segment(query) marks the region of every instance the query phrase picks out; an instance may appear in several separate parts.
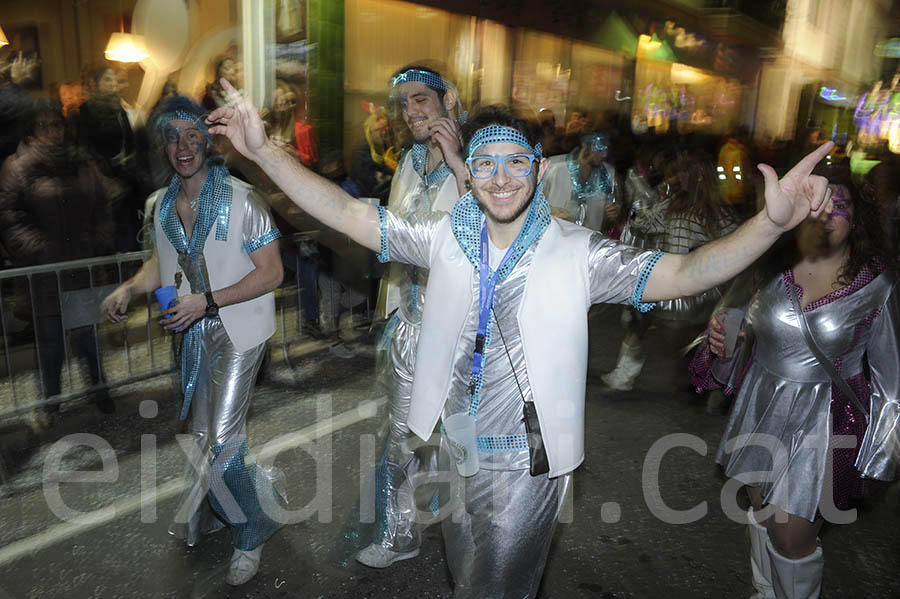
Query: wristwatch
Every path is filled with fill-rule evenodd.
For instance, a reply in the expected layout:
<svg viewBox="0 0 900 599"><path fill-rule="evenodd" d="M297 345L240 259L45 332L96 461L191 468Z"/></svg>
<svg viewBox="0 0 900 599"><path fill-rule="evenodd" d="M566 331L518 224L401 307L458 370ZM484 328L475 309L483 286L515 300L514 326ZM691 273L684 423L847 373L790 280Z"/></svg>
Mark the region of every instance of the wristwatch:
<svg viewBox="0 0 900 599"><path fill-rule="evenodd" d="M212 291L207 291L205 294L207 301L207 305L205 311L205 317L212 318L217 317L219 312L219 306L214 302Z"/></svg>

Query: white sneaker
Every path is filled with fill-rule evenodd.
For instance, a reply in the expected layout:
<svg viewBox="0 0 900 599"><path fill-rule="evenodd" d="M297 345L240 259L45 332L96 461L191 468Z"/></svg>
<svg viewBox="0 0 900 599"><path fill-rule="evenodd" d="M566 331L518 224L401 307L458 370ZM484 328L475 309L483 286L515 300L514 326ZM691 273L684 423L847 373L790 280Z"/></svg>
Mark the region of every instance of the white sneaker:
<svg viewBox="0 0 900 599"><path fill-rule="evenodd" d="M342 359L351 359L355 357L355 353L345 344L341 342L332 346L329 350L331 354Z"/></svg>
<svg viewBox="0 0 900 599"><path fill-rule="evenodd" d="M385 568L397 561L413 558L419 554L418 548L408 552L394 552L378 544L373 543L359 552L356 556L356 560L364 565L374 568Z"/></svg>
<svg viewBox="0 0 900 599"><path fill-rule="evenodd" d="M235 548L231 561L228 573L225 579L226 583L232 586L239 586L244 584L253 578L256 574L259 567L263 545L249 551L245 551Z"/></svg>
<svg viewBox="0 0 900 599"><path fill-rule="evenodd" d="M633 389L633 379L624 374L621 368L618 367L612 371L601 376L601 379L606 386L610 389L618 391L629 391Z"/></svg>

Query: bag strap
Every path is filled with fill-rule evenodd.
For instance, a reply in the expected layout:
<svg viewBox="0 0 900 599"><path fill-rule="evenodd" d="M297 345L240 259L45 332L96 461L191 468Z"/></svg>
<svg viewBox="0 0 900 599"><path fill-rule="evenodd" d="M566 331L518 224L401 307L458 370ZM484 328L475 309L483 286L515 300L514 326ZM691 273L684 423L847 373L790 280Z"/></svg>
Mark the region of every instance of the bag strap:
<svg viewBox="0 0 900 599"><path fill-rule="evenodd" d="M856 394L846 381L834 367L832 363L824 354L816 342L809 327L806 317L801 308L795 285L792 280L789 285L791 298L794 309L798 315L801 330L809 348L818 360L820 364L833 381L849 399L853 402L856 407L865 417L867 425L869 421L869 414L863 407Z"/></svg>
<svg viewBox="0 0 900 599"><path fill-rule="evenodd" d="M494 316L494 322L496 325L499 333L512 371L514 376L515 381L523 401L523 403L528 403L526 399L517 375L515 367L512 360L501 328L500 327L499 320L492 305L491 310Z"/></svg>

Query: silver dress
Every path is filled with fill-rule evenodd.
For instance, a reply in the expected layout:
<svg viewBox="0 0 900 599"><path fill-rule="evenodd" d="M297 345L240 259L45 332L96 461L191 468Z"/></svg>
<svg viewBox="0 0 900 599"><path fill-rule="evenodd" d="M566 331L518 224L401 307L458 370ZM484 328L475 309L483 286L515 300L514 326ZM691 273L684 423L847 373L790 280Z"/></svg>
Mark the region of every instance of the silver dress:
<svg viewBox="0 0 900 599"><path fill-rule="evenodd" d="M745 321L755 337L754 354L742 381L719 448L716 461L725 466L725 474L747 484L759 486L765 501L813 522L826 491L833 490L837 507L846 502L836 495L847 494L846 477L855 475L856 454L866 431L865 418L833 383L807 345L789 294L790 285L795 284L790 270L768 282L751 301ZM873 407L870 428L891 431L866 452L873 460L862 469L866 476L892 479L897 459L897 406L900 401L900 374L898 370L898 327L900 323L900 300L894 275L883 274L876 276L865 268L850 285L810 304L803 310L814 338L868 411L870 402ZM847 450L831 450L832 437L837 434L856 435L857 447ZM864 362L868 363L871 377L864 376ZM878 458L887 454L891 459Z"/></svg>
<svg viewBox="0 0 900 599"><path fill-rule="evenodd" d="M234 528L234 546L243 550L255 549L281 526L268 515L275 514L284 497L284 480L280 471L244 463L248 454L246 421L255 380L266 350L265 342L245 352L238 352L230 340L220 318L203 318L192 326L201 328L201 347L196 383L191 402L191 423L192 449L184 475L188 484L168 532L194 546L202 533L208 533L223 527L223 520ZM242 246L268 237L274 229L268 210L249 197L242 218ZM200 253L191 261L183 260L185 276L193 293L206 293L209 279L205 261Z"/></svg>
<svg viewBox="0 0 900 599"><path fill-rule="evenodd" d="M473 477L459 478L455 468L441 468L451 476L449 497L440 496L442 529L448 562L455 584L454 599L535 598L558 516L573 486L572 472L551 480L546 476L530 476L528 449L499 451L479 451L480 470ZM485 348L483 382L476 417L478 437L502 437L524 434L523 401L533 399L516 316L524 296L525 286L537 243L529 247L507 278L496 285L490 335ZM591 239L586 257L590 275L589 293L592 303L630 303L639 275L653 253L615 242L595 233ZM387 240L391 260L427 266L430 244L442 217L435 216L406 220L387 214ZM467 389L470 381L478 318L476 309L469 314L455 352L449 397L443 411L443 417L470 410ZM478 298L478 277L472 277L472 294ZM441 309L432 305L440 299L430 298L430 309ZM444 450L441 461L449 463Z"/></svg>

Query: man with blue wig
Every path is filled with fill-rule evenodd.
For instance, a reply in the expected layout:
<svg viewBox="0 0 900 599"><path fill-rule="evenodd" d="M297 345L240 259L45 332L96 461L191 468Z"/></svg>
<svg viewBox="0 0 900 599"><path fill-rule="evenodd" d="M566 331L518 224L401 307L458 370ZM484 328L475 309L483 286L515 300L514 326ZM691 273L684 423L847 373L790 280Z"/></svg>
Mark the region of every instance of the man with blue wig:
<svg viewBox="0 0 900 599"><path fill-rule="evenodd" d="M385 353L388 390L389 430L384 452L377 471L377 514L375 532L371 543L356 555L357 561L371 567L384 568L399 560L415 557L419 552L424 524L416 521L412 479L436 469L436 451L426 446L415 452L409 443L413 436L406 424L411 396L416 350L427 282L427 270L416 266L396 263L392 265L382 285L378 308L379 316L390 317L379 345ZM402 158L392 181L388 205L390 210L405 217L451 211L462 192L460 185L465 179L465 167L461 156L459 126L465 117L456 88L438 72L427 67L415 65L402 68L391 78L390 106L407 126L413 143Z"/></svg>
<svg viewBox="0 0 900 599"><path fill-rule="evenodd" d="M190 479L169 533L185 539L189 546L196 545L200 533L212 532L226 522L234 528L234 550L225 582L240 586L257 573L264 542L280 527L277 516L281 504L273 486L275 472L247 462L246 419L256 375L266 351L266 341L275 331L273 290L280 284L283 274L277 240L280 236L268 209L250 186L233 178L213 153L212 139L204 119L204 110L186 98L177 96L166 101L155 124L174 174L169 185L153 193L155 246L151 257L134 277L125 282L104 300L104 309L111 321L123 323L130 300L166 285L176 286L177 304L163 311L165 330L182 332L182 383L184 398L180 413L181 420L191 414L191 434L195 437L186 475Z"/></svg>
<svg viewBox="0 0 900 599"><path fill-rule="evenodd" d="M544 190L551 207L560 217L591 229L608 235L618 222L621 212L615 167L606 162L609 150L609 136L604 132L593 132L581 136L579 145L567 154L553 156L548 159L548 167L544 182Z"/></svg>
<svg viewBox="0 0 900 599"><path fill-rule="evenodd" d="M640 250L552 216L541 186L547 167L536 126L496 107L482 110L467 124L465 132L468 180L472 188L448 214L404 216L359 202L300 166L267 140L255 108L245 99L210 114L211 131L227 135L237 150L261 166L296 204L327 225L335 227L378 254L379 258L429 269L428 298L422 317L408 425L417 436L427 439L439 420L458 415L475 420L478 470L466 479L451 472L451 493L440 501L448 515L441 521L456 597L534 597L538 590L560 504L571 489L573 472L584 459L584 404L587 367L587 312L594 302L628 303L648 311L655 301L690 295L721 283L750 265L785 232L809 216L831 209L826 179L810 175L813 167L830 150L830 143L813 152L780 180L770 166L760 165L766 180L766 207L733 233L685 255Z"/></svg>

